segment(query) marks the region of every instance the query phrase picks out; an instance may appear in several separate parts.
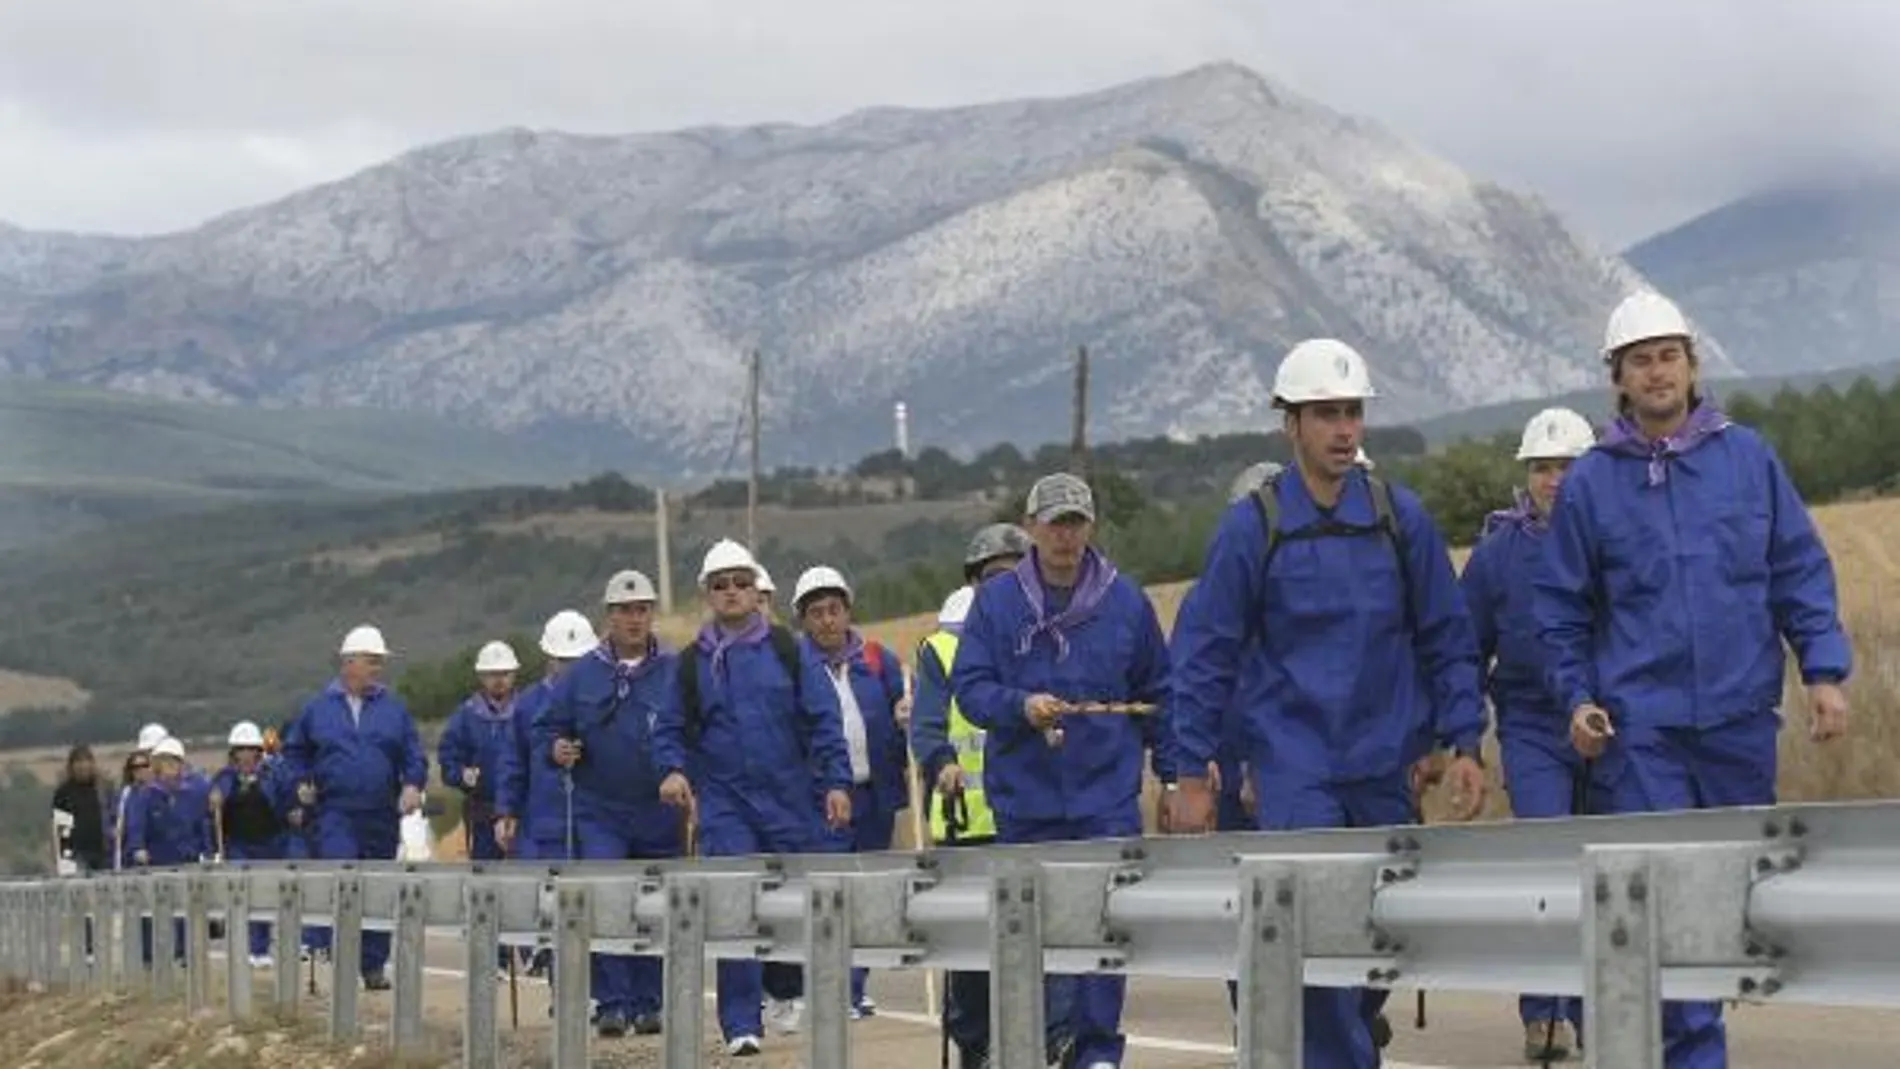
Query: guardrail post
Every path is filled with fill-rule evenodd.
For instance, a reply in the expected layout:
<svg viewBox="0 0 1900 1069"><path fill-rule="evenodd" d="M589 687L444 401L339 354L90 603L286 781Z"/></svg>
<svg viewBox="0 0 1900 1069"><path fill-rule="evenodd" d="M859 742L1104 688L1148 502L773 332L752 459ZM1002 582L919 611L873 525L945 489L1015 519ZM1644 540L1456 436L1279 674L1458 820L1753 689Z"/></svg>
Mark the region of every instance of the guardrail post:
<svg viewBox="0 0 1900 1069"><path fill-rule="evenodd" d="M393 1010L392 1033L393 1049L399 1056L424 1054L426 1042L423 1026L423 973L427 911L427 881L424 877L408 876L398 886L397 912L390 964L393 968ZM354 981L354 976L344 970L350 963L337 958L333 986Z"/></svg>
<svg viewBox="0 0 1900 1069"><path fill-rule="evenodd" d="M77 879L71 879L63 882L58 899L62 907L66 956L64 982L69 993L80 993L87 989L89 982L89 964L85 938L88 906L84 896L84 883Z"/></svg>
<svg viewBox="0 0 1900 1069"><path fill-rule="evenodd" d="M1661 1016L1662 993L1660 959L1661 935L1657 922L1660 888L1655 887L1652 854L1645 848L1589 847L1584 850L1582 949L1585 967L1585 1045L1588 1069L1664 1069Z"/></svg>
<svg viewBox="0 0 1900 1069"><path fill-rule="evenodd" d="M57 916L49 909L50 899L43 886L34 888L30 893L31 966L29 976L30 989L42 992L50 990L58 960L58 929Z"/></svg>
<svg viewBox="0 0 1900 1069"><path fill-rule="evenodd" d="M464 884L465 944L465 1003L462 1065L467 1069L499 1069L499 1038L496 987L496 951L501 931L499 906L494 884L482 877L472 877Z"/></svg>
<svg viewBox="0 0 1900 1069"><path fill-rule="evenodd" d="M65 982L63 954L65 931L65 912L62 907L63 889L57 886L42 885L39 897L40 927L44 948L42 985L50 992Z"/></svg>
<svg viewBox="0 0 1900 1069"><path fill-rule="evenodd" d="M149 980L143 955L143 924L151 901L154 884L150 876L118 876L121 892L119 937L121 958L120 983L127 994L138 995L147 992Z"/></svg>
<svg viewBox="0 0 1900 1069"><path fill-rule="evenodd" d="M332 915L332 976L329 1022L329 1037L333 1043L353 1042L360 1036L359 1005L360 986L356 974L360 968L364 910L364 877L357 870L345 869L335 875ZM301 938L300 930L294 929L297 939ZM336 963L349 963L346 969Z"/></svg>
<svg viewBox="0 0 1900 1069"><path fill-rule="evenodd" d="M1247 1069L1299 1069L1303 1058L1304 926L1305 903L1301 892L1297 862L1243 857L1240 867L1240 930L1238 976L1238 1065Z"/></svg>
<svg viewBox="0 0 1900 1069"><path fill-rule="evenodd" d="M706 964L706 908L709 888L705 877L674 872L664 875L667 915L664 946L663 1065L670 1069L699 1069L703 1064L703 1023Z"/></svg>
<svg viewBox="0 0 1900 1069"><path fill-rule="evenodd" d="M293 869L274 873L275 899L275 922L273 934L273 955L275 967L273 974L273 1009L280 1018L289 1018L297 1013L300 996L299 984L303 897L300 871Z"/></svg>
<svg viewBox="0 0 1900 1069"><path fill-rule="evenodd" d="M167 873L154 879L152 921L153 994L160 999L170 999L177 995L177 972L175 956L181 948L177 946L174 925L179 912L177 880Z"/></svg>
<svg viewBox="0 0 1900 1069"><path fill-rule="evenodd" d="M203 872L194 871L185 878L186 922L186 982L188 1010L194 1013L208 1008L210 1001L210 944L208 924L209 897L208 878ZM245 945L242 939L232 940L227 932L226 951Z"/></svg>
<svg viewBox="0 0 1900 1069"><path fill-rule="evenodd" d="M853 948L850 877L838 875L812 875L809 880L806 914L806 1004L810 1011L806 1065L847 1068L851 1065L849 1031L850 985Z"/></svg>
<svg viewBox="0 0 1900 1069"><path fill-rule="evenodd" d="M250 894L250 879L248 873L240 870L223 873L226 968L227 1006L229 1018L240 1021L249 1018L253 1009L253 974L249 958ZM294 968L294 957L291 963L278 963L277 968Z"/></svg>
<svg viewBox="0 0 1900 1069"><path fill-rule="evenodd" d="M552 995L555 999L553 1047L553 1069L584 1069L589 1063L589 1033L588 1009L591 996L590 956L592 929L592 893L587 884L556 879L555 884L555 942ZM703 994L695 991L694 1000L703 999Z"/></svg>
<svg viewBox="0 0 1900 1069"><path fill-rule="evenodd" d="M1040 867L1031 860L997 861L992 871L990 902L991 1055L993 1063L1003 1069L1038 1066L1046 1064L1044 959Z"/></svg>

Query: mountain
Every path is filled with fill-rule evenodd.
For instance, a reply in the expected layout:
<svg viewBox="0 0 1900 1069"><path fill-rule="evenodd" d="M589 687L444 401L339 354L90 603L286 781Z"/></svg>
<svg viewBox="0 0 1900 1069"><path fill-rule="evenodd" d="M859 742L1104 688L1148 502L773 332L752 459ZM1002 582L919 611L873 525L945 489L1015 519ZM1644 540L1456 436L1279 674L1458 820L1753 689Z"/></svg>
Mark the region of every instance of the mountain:
<svg viewBox="0 0 1900 1069"><path fill-rule="evenodd" d="M1629 248L1626 258L1665 291L1679 298L1690 315L1723 340L1734 360L1752 374L1789 374L1900 361L1900 178L1856 184L1777 191L1741 199Z"/></svg>
<svg viewBox="0 0 1900 1069"><path fill-rule="evenodd" d="M1269 422L1268 388L1277 358L1299 338L1327 333L1352 341L1374 361L1384 423L1593 384L1602 316L1640 278L1623 263L1592 248L1540 201L1473 178L1365 120L1338 114L1229 63L1078 96L938 110L870 109L818 127L767 125L604 138L514 129L422 148L351 177L173 235L136 240L0 233L0 372L232 403L411 409L500 430L631 437L633 469L716 469L735 446L748 346L762 349L764 448L775 463L836 463L888 444L892 402L907 401L917 443L1043 442L1069 418L1068 349L1091 347L1092 432L1102 439L1243 429Z"/></svg>

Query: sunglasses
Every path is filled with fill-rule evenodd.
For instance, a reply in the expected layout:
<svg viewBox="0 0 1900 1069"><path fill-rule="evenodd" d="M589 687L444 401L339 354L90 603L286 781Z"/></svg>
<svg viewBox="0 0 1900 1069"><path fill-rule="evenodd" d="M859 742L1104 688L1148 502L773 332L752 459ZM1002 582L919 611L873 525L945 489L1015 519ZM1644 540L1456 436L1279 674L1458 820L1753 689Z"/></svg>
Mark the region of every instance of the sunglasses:
<svg viewBox="0 0 1900 1069"><path fill-rule="evenodd" d="M710 580L708 584L708 589L715 592L730 590L748 590L753 588L755 580L745 577L717 577Z"/></svg>
<svg viewBox="0 0 1900 1069"><path fill-rule="evenodd" d="M147 762L134 762L128 766L133 771L140 771L149 769L152 766Z"/></svg>

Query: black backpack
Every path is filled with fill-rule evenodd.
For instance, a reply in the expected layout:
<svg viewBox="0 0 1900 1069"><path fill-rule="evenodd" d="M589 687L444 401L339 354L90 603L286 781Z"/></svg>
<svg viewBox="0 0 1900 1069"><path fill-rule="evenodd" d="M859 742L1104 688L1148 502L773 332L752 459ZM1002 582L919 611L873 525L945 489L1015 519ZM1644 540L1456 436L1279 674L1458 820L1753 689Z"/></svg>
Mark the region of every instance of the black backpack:
<svg viewBox="0 0 1900 1069"><path fill-rule="evenodd" d="M697 670L700 651L697 642L689 645L679 654L677 667L684 718L684 733L687 746L696 746L704 729L704 717ZM774 625L770 628L770 641L792 684L795 705L802 706L802 665L795 635L785 627Z"/></svg>
<svg viewBox="0 0 1900 1069"><path fill-rule="evenodd" d="M1331 518L1291 532L1284 532L1280 525L1280 507L1277 494L1283 471L1269 476L1251 495L1267 537L1267 545L1261 567L1261 576L1266 576L1274 554L1283 542L1331 537L1360 537L1383 534L1393 548L1404 593L1405 612L1408 628L1416 638L1416 621L1407 547L1402 530L1397 520L1393 491L1385 481L1368 473L1366 479L1374 504L1376 520L1371 526L1344 523Z"/></svg>

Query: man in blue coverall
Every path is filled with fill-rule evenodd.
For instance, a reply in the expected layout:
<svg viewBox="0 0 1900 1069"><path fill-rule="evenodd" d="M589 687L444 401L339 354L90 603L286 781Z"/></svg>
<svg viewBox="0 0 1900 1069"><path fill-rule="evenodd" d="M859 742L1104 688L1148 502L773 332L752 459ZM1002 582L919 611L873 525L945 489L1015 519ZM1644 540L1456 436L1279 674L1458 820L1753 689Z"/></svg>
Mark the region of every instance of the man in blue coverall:
<svg viewBox="0 0 1900 1069"><path fill-rule="evenodd" d="M1478 751L1485 728L1472 629L1443 538L1413 493L1377 481L1356 459L1364 430L1364 400L1375 396L1364 359L1343 342L1325 338L1296 345L1277 370L1274 391L1294 453L1292 467L1225 511L1192 598L1184 603L1174 632L1173 724L1182 776L1176 798L1175 831L1211 828L1217 802L1201 769L1218 750L1230 702L1243 702L1259 826L1264 830L1402 825L1414 819L1412 770L1429 756L1434 743L1454 748L1447 770L1457 816L1468 818L1481 807L1485 785ZM1304 997L1304 1065L1317 1069L1371 1069L1379 1063L1372 1026L1383 1004L1383 992L1308 987Z"/></svg>
<svg viewBox="0 0 1900 1069"><path fill-rule="evenodd" d="M1692 328L1674 304L1654 292L1640 292L1623 301L1610 316L1603 350L1622 414L1601 442L1573 464L1563 484L1534 589L1533 611L1552 660L1549 686L1568 718L1572 741L1587 757L1609 752L1620 764L1610 803L1619 814L1769 804L1776 798L1777 743L1784 678L1783 639L1795 652L1811 708L1810 737L1819 742L1845 734L1849 709L1842 687L1852 668L1852 648L1840 621L1832 563L1803 503L1772 447L1754 431L1732 423L1700 392ZM1664 1055L1669 1069L1716 1069L1727 1064L1725 1026L1717 1003L1669 1002L1663 1006Z"/></svg>
<svg viewBox="0 0 1900 1069"><path fill-rule="evenodd" d="M1091 545L1096 515L1092 491L1079 477L1061 472L1039 479L1028 494L1027 518L1034 549L1013 571L981 585L965 622L952 673L952 688L965 718L985 730L985 787L1003 844L1139 836L1142 831L1140 807L1143 750L1151 750L1153 771L1165 785L1175 779L1167 739L1169 653L1157 616L1144 591ZM1127 980L1118 974L1050 977L1048 1022L1054 1061L1067 1041L1074 1042L1074 1064L1099 1069L1120 1066L1126 1042L1120 1027ZM1132 702L1161 706L1146 716L1071 714L1078 704Z"/></svg>
<svg viewBox="0 0 1900 1069"><path fill-rule="evenodd" d="M314 809L314 850L318 860L394 860L400 847L400 818L419 809L429 767L415 723L401 698L379 681L389 652L379 629L360 625L347 633L339 651L341 660L337 678L306 703L283 736L284 772L298 807ZM389 932L363 931L360 970L367 990L387 990L390 985L386 969L390 951Z"/></svg>
<svg viewBox="0 0 1900 1069"><path fill-rule="evenodd" d="M1585 761L1569 740L1568 717L1550 696L1546 683L1549 657L1532 613L1532 581L1543 557L1544 542L1559 487L1569 466L1595 444L1595 433L1585 418L1569 409L1553 408L1536 413L1525 426L1516 458L1527 466L1526 485L1516 492L1514 507L1489 514L1461 577L1496 720L1506 788L1515 818L1551 818L1607 812L1609 786L1615 781L1604 761ZM1539 1063L1568 1057L1582 1031L1582 1003L1577 998L1524 994L1519 1001L1525 1060Z"/></svg>
<svg viewBox="0 0 1900 1069"><path fill-rule="evenodd" d="M438 745L438 769L442 783L462 796L462 821L469 861L499 861L504 853L494 834L499 757L512 735L516 701L515 674L521 667L513 650L506 642L497 640L482 645L473 664L479 688L450 715ZM498 968L506 969L508 950L498 947Z"/></svg>
<svg viewBox="0 0 1900 1069"><path fill-rule="evenodd" d="M536 716L549 705L559 678L576 659L592 653L601 643L590 621L576 610L563 610L547 620L538 646L546 657L542 679L524 690L517 699L508 741L497 756L495 837L500 848L513 860L572 860L575 856L571 806L571 782L565 770L554 763L552 751L535 749L532 725ZM529 972L530 976L551 976L551 951L544 946L535 953Z"/></svg>
<svg viewBox="0 0 1900 1069"><path fill-rule="evenodd" d="M533 724L535 752L546 753L573 778L575 841L581 860L640 860L678 857L683 851L682 813L661 803L653 744L653 729L675 686L675 654L661 647L652 631L656 593L647 575L628 569L611 576L602 598L607 615L607 639L562 674L549 703ZM664 976L660 957L595 954L590 966L594 996L598 1004L597 1031L605 1039L624 1035L629 1027L642 1036L660 1032Z"/></svg>
<svg viewBox="0 0 1900 1069"><path fill-rule="evenodd" d="M723 539L708 550L698 576L712 617L677 662L678 685L672 688L654 730L654 752L662 799L682 811L697 810L700 852L711 857L776 853L816 853L828 849L826 830L850 826L852 779L837 697L821 664L802 652L794 634L769 624L761 612L758 565L746 547ZM748 1057L761 1054L762 996L772 994L778 1030L796 1029L803 974L800 966L776 963L764 968L756 961L719 961L717 968L718 1016L729 1056Z"/></svg>
<svg viewBox="0 0 1900 1069"><path fill-rule="evenodd" d="M819 566L808 569L796 580L791 608L804 633L805 654L821 662L837 695L853 781L851 827L830 833L831 848L844 852L879 852L891 848L897 814L909 807L909 753L903 725L906 692L903 663L891 650L863 636L852 622L852 589L842 574L832 567ZM868 968L853 968L851 978L851 1013L855 1020L875 1015L875 1001L867 994Z"/></svg>

